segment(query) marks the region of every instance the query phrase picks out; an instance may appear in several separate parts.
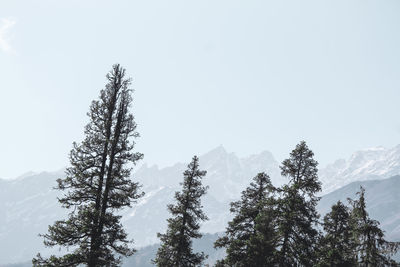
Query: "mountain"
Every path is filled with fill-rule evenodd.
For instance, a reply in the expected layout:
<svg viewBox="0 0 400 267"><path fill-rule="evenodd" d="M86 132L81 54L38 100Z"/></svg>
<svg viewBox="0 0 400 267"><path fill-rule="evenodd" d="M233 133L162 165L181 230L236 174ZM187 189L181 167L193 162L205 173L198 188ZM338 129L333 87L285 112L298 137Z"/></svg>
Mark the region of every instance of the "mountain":
<svg viewBox="0 0 400 267"><path fill-rule="evenodd" d="M42 239L38 234L47 232L47 227L55 221L66 216L67 211L60 208L57 198L61 192L52 189L56 184L56 180L64 175L61 171L54 173L41 173L23 177L13 180L0 180L0 252L0 263L22 262L31 259L38 251L45 255L52 253L57 253L57 249L50 250L43 248ZM231 216L229 212L229 203L239 197L241 192L258 172L267 171L270 175L275 184L283 184L279 172L279 164L274 158L271 153L266 151L259 154L239 159L234 153L229 153L221 146L200 157L200 167L208 172L203 182L210 187L208 193L203 200L203 205L210 220L204 223L201 230L207 233L214 233L223 231ZM133 179L140 182L146 195L131 209L126 210L121 213L123 217L122 221L127 231L135 241L135 247L143 247L158 242L156 233L165 231L167 225L166 220L169 216L165 205L173 201L174 192L181 189L179 184L183 179L183 173L187 164L179 163L173 166L165 168L144 165L135 172Z"/></svg>
<svg viewBox="0 0 400 267"><path fill-rule="evenodd" d="M209 266L213 266L213 265L218 259L222 259L225 255L225 251L222 249L214 249L213 246L214 243L221 233L214 234L204 234L202 238L194 240L193 245L193 251L198 252L204 252L208 257L204 262L205 264L209 264ZM140 266L141 267L154 267L151 261L155 258L159 244L150 245L142 248L137 251L133 256L123 259L122 267ZM0 264L0 267L31 267L32 265L31 261L24 262L11 264Z"/></svg>
<svg viewBox="0 0 400 267"><path fill-rule="evenodd" d="M381 147L367 149L355 152L348 160L340 159L329 165L319 171L319 177L322 182L324 193L328 193L343 186L355 181L360 181L376 179L385 179L400 174L400 144L395 147L388 149Z"/></svg>
<svg viewBox="0 0 400 267"><path fill-rule="evenodd" d="M317 208L320 214L322 219L325 214L330 211L332 205L339 200L347 204L347 198L356 198L356 193L362 185L366 190L366 195L367 209L372 219L380 221L382 227L385 231L386 239L390 241L400 241L400 202L398 201L400 198L400 176L396 176L388 179L354 182L330 193L322 197ZM206 262L211 266L219 259L223 258L224 254L224 250L220 249L219 250L213 249L213 244L217 238L221 233L216 234L205 234L202 239L196 240L193 244L195 251L204 251L209 257ZM158 243L141 249L133 256L125 260L123 267L134 266L148 267L153 266L151 262L157 251ZM396 260L400 260L399 254L395 256Z"/></svg>
<svg viewBox="0 0 400 267"><path fill-rule="evenodd" d="M330 211L332 205L336 203L340 199L344 204L348 204L347 198L355 199L357 197L355 193L360 190L360 186L364 187L366 191L366 201L367 209L371 218L379 221L382 228L386 231L385 235L392 241L400 241L400 176L398 175L387 179L366 181L359 181L351 183L322 197L317 208L322 216Z"/></svg>
<svg viewBox="0 0 400 267"><path fill-rule="evenodd" d="M16 180L0 180L0 263L11 262L17 262L31 258L37 254L33 251L42 246L40 243L42 238L38 237L38 233L45 233L49 224L58 219L62 218L66 215L66 211L61 209L57 200L58 192L52 189L56 184L56 179L60 177L64 173L48 173L44 172L36 175L14 179Z"/></svg>
<svg viewBox="0 0 400 267"><path fill-rule="evenodd" d="M58 248L50 249L43 247L42 239L38 234L47 232L47 227L56 220L64 218L68 212L60 207L57 198L60 192L51 188L56 187L56 180L65 174L61 172L28 174L13 180L0 180L0 264L29 261L38 251L43 254L58 253ZM323 183L323 191L330 193L322 198L319 210L324 213L329 210L331 205L339 199L344 200L348 197L354 197L360 182L351 183L355 181L364 181L367 189L367 199L372 218L380 220L390 239L399 239L399 220L400 208L396 202L396 189L400 188L395 179L382 180L391 176L400 174L400 145L392 149L368 149L354 153L349 160L340 160L320 170L320 178ZM266 151L250 156L241 158L219 146L200 157L200 167L208 172L203 182L210 187L202 202L206 213L210 219L202 225L201 231L207 233L223 232L230 218L229 203L240 198L241 191L247 187L251 180L258 172L265 171L269 174L274 185L279 186L287 181L280 176L279 164L270 152ZM132 208L121 212L123 223L131 238L134 238L136 249L158 243L156 233L165 231L167 225L166 220L169 216L165 205L173 201L174 192L181 189L179 184L183 178L182 173L186 167L185 163L178 163L170 167L160 168L144 164L134 172L133 179L140 182L146 195ZM378 180L365 182L372 179Z"/></svg>
<svg viewBox="0 0 400 267"><path fill-rule="evenodd" d="M229 210L229 203L237 198L246 187L254 176L261 171L266 171L271 174L271 179L277 183L282 183L278 168L278 163L273 157L271 153L265 151L259 154L244 158L239 158L233 153L229 153L221 146L201 156L200 157L200 168L207 170L207 174L203 181L204 184L209 186L208 192L203 199L202 202L206 213L210 219L202 225L202 232L213 233L223 231L230 217ZM145 165L140 168L135 174L135 179L139 181L143 186L146 196L132 209L123 214L123 222L126 226L128 232L132 234L135 238L136 243L141 246L152 244L158 241L155 232L163 232L166 228L166 220L169 216L166 205L173 201L174 192L181 189L179 184L183 178L182 174L186 167L186 164L177 164L171 167L160 169L156 166L149 167ZM148 226L143 229L143 225Z"/></svg>

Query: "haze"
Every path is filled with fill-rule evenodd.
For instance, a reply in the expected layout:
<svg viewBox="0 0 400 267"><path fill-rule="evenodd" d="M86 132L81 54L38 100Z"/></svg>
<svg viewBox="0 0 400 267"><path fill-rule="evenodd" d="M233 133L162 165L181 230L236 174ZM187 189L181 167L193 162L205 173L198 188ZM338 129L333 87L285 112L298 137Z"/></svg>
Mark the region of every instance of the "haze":
<svg viewBox="0 0 400 267"><path fill-rule="evenodd" d="M105 75L114 63L121 63L133 78L134 98L134 112L141 138L137 140L137 150L145 154L144 162L165 166L180 161L187 161L195 154L202 154L221 144L229 150L243 156L269 149L280 162L298 142L304 139L315 153L315 158L323 165L340 158L346 158L355 150L378 146L392 147L399 143L400 131L400 1L231 1L53 1L49 0L27 1L3 0L0 5L0 146L0 178L12 178L28 171L52 171L68 166L68 155L72 142L81 140L90 102L97 97L105 82Z"/></svg>

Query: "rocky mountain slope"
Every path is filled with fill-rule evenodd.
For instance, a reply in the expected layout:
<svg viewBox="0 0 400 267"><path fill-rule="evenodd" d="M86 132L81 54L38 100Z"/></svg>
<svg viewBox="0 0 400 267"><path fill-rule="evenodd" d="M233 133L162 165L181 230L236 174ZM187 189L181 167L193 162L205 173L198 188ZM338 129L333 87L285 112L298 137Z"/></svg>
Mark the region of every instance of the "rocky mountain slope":
<svg viewBox="0 0 400 267"><path fill-rule="evenodd" d="M14 180L0 180L0 252L0 263L19 262L29 259L40 251L45 255L58 250L43 249L42 238L37 235L41 233L45 233L49 224L66 216L66 211L61 209L57 201L58 191L52 189L56 184L56 179L63 176L62 172L55 173L43 173L25 176ZM229 209L229 203L237 198L250 181L258 172L267 171L275 183L282 183L279 173L278 163L269 152L265 152L245 158L238 158L234 153L229 153L221 146L200 157L200 168L208 171L204 184L210 187L208 193L202 202L209 219L202 227L203 232L213 233L222 231L230 218ZM156 233L166 230L166 220L169 215L165 206L173 201L174 192L180 189L179 183L183 180L182 172L186 169L186 164L179 163L173 166L160 169L155 166L149 167L145 165L138 169L132 178L141 182L143 191L147 193L133 208L122 212L124 224L128 232L135 241L136 247L141 247L153 244L158 241Z"/></svg>
<svg viewBox="0 0 400 267"><path fill-rule="evenodd" d="M57 201L58 191L52 189L56 184L56 179L63 176L63 171L54 173L29 174L13 180L0 180L0 252L0 263L22 262L30 259L40 251L45 254L58 251L43 248L42 240L37 234L46 232L48 225L65 216L67 211L61 209ZM258 172L265 171L270 175L274 185L282 185L286 180L280 176L279 164L268 151L240 159L233 153L229 153L221 146L200 157L200 168L208 171L203 183L210 186L208 193L203 200L204 209L210 220L203 224L201 231L208 233L214 233L223 231L227 223L231 218L229 211L229 203L239 198L241 192ZM158 242L156 233L165 231L166 221L169 215L165 206L173 201L174 192L180 189L179 184L182 180L182 174L187 164L179 163L166 168L143 165L133 174L133 179L140 181L146 194L133 208L122 212L123 218L123 223L131 237L135 239L135 247L143 247ZM320 170L320 177L325 192L332 192L323 198L320 205L320 211L325 212L336 199L352 197L356 191L357 185L344 186L356 180L383 179L393 175L400 174L400 145L392 149L372 149L356 152L348 161L340 160ZM371 184L371 193L367 191L367 197L371 198L371 215L382 221L383 226L391 237L399 238L397 227L400 223L396 217L400 212L400 208L393 202L396 196L394 190L390 196L383 192L390 189L395 190L400 187L395 184L379 187ZM333 191L343 186L343 192L339 190Z"/></svg>
<svg viewBox="0 0 400 267"><path fill-rule="evenodd" d="M319 177L323 184L323 189L325 193L327 193L346 185L352 182L376 179L382 179L391 177L400 174L400 144L395 147L388 149L381 147L367 149L355 152L348 160L340 159L320 170Z"/></svg>

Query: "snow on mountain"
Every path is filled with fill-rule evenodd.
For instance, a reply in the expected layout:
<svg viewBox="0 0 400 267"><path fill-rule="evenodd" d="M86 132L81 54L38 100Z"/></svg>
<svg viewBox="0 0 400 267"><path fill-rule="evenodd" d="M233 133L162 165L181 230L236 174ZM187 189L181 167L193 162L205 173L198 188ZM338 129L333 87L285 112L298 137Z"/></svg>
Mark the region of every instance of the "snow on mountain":
<svg viewBox="0 0 400 267"><path fill-rule="evenodd" d="M38 236L39 233L45 233L49 224L56 220L61 219L66 215L66 211L60 208L57 198L59 194L56 190L52 189L56 184L56 180L63 173L44 173L36 174L36 175L9 180L0 180L0 264L2 263L23 261L31 259L38 251L34 251L42 247L41 240L43 239Z"/></svg>
<svg viewBox="0 0 400 267"><path fill-rule="evenodd" d="M0 180L0 252L0 265L4 263L29 261L38 252L47 255L58 251L43 248L42 238L37 234L47 232L47 227L59 219L65 217L68 211L62 209L57 201L60 192L52 188L56 186L56 179L64 176L64 172L29 174L12 180ZM202 225L201 231L209 233L223 232L231 216L229 209L229 203L240 198L241 191L245 189L256 174L263 171L269 174L274 185L278 186L286 183L286 179L280 176L279 164L268 151L242 158L228 152L220 146L200 157L200 168L208 171L203 183L209 186L208 192L203 199L202 203L209 220ZM174 192L180 190L180 186L187 163L178 163L170 167L160 168L144 164L133 174L133 180L139 181L146 195L130 208L122 211L123 219L123 224L138 248L158 242L156 232L164 232L167 225L166 220L169 216L166 205L173 202ZM391 149L378 148L362 150L355 153L347 160L339 160L320 170L319 175L323 185L323 193L331 192L355 181L361 181L375 179L383 179L400 174L400 145ZM388 224L392 218L397 223L397 218L388 213L388 220L384 222ZM385 214L379 215L384 218Z"/></svg>
<svg viewBox="0 0 400 267"><path fill-rule="evenodd" d="M12 180L0 180L0 252L0 263L20 262L28 260L40 252L45 256L58 250L44 249L39 233L46 233L48 225L53 224L55 220L61 219L66 216L67 210L60 208L57 198L61 193L53 189L56 185L56 179L64 176L62 172L55 173L43 173L22 177ZM257 173L264 171L268 173L276 184L282 183L279 173L279 165L270 152L264 152L244 158L239 158L233 153L229 153L221 146L200 157L200 168L208 171L203 183L209 186L209 191L202 201L206 214L211 219L202 225L202 232L213 233L223 231L231 217L229 210L229 203L239 198L241 193ZM167 225L166 220L169 216L166 205L173 202L174 192L181 189L179 184L183 179L183 172L186 168L186 163L179 163L169 167L159 169L156 165L150 167L145 164L138 169L133 176L134 181L138 181L143 185L142 190L147 194L131 208L122 211L124 225L131 238L134 238L136 247L141 247L159 242L156 233L165 231Z"/></svg>
<svg viewBox="0 0 400 267"><path fill-rule="evenodd" d="M200 157L200 168L208 171L203 181L204 185L209 186L208 192L202 201L205 211L209 218L202 226L202 231L212 233L223 231L231 217L229 210L229 203L239 198L241 193L248 185L253 177L260 172L265 171L271 176L271 180L276 184L282 184L282 179L279 173L279 164L274 158L270 152L265 151L257 155L253 155L245 158L239 158L233 153L229 153L221 146L220 146L201 156ZM140 182L143 186L146 196L133 208L135 216L126 216L133 213L127 211L123 218L128 231L135 238L135 242L140 246L152 244L158 241L156 234L158 232L163 232L166 228L166 220L169 216L166 205L173 202L174 192L181 189L179 184L183 179L183 172L186 168L186 164L179 163L174 166L160 169L156 166L149 167L145 164L135 173L134 178ZM143 229L142 225L146 225L146 229Z"/></svg>
<svg viewBox="0 0 400 267"><path fill-rule="evenodd" d="M400 144L395 147L390 149L382 148L384 147L371 148L355 152L348 160L338 160L319 171L319 177L323 185L323 189L324 193L328 193L343 186L355 181L360 181L376 179L382 179L394 176L400 174Z"/></svg>

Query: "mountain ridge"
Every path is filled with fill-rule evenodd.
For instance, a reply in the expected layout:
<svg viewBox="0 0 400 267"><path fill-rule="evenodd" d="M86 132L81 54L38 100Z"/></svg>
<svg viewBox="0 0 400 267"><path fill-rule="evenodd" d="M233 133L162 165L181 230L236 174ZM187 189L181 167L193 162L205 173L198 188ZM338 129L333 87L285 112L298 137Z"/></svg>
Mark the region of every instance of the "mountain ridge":
<svg viewBox="0 0 400 267"><path fill-rule="evenodd" d="M4 252L0 256L0 264L4 262L19 262L26 258L30 258L40 251L45 254L56 251L42 248L42 239L36 235L47 232L47 226L51 224L56 220L64 218L68 211L60 208L59 204L56 200L60 193L52 188L56 186L56 179L62 177L62 171L56 172L43 172L29 176L8 180L0 180L0 249ZM241 191L245 189L256 174L260 172L267 172L276 186L286 182L286 178L281 177L278 163L270 152L266 151L241 158L220 146L200 156L200 168L209 171L202 182L210 187L209 191L203 199L202 203L206 213L210 219L202 225L201 231L208 233L214 233L224 231L227 224L231 217L229 210L229 203L240 198ZM156 233L166 231L166 220L169 216L166 205L173 202L174 192L181 189L179 184L182 180L182 173L186 167L186 163L177 163L171 166L160 168L154 165L150 166L143 164L133 173L133 179L143 185L142 190L147 194L141 200L131 208L121 212L127 232L135 239L135 247L139 248L158 242ZM400 174L400 145L392 149L380 149L357 152L347 160L338 163L327 169L321 169L320 176L323 184L329 182L329 190L324 190L328 195L339 187L344 187L357 179L364 180L376 177L380 180L393 173ZM393 235L397 237L397 230L390 226L390 223L385 221ZM337 179L341 174L346 174L346 179ZM390 218L397 222L393 214L388 213ZM379 166L385 167L384 172L379 172ZM385 163L385 159L391 160L390 164ZM383 178L377 175L383 173ZM332 203L326 203L326 207Z"/></svg>

